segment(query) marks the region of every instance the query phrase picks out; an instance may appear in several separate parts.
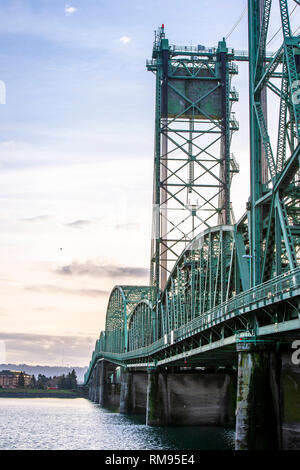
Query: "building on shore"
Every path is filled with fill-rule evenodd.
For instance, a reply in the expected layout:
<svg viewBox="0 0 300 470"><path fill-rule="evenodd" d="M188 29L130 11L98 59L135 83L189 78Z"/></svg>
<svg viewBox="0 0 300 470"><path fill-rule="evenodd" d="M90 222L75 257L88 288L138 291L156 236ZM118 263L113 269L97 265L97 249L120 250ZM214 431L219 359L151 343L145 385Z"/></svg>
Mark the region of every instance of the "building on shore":
<svg viewBox="0 0 300 470"><path fill-rule="evenodd" d="M20 386L20 375L23 374L24 380L24 387L28 387L30 385L31 381L31 375L27 374L26 373L22 371L8 370L3 370L1 371L0 372L0 388L8 388L12 389L16 388Z"/></svg>

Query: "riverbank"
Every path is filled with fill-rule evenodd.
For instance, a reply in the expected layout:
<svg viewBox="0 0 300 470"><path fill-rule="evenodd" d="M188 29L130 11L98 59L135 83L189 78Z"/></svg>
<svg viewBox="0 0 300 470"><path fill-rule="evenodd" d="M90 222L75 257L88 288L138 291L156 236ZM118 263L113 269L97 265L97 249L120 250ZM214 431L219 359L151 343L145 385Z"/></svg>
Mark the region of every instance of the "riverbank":
<svg viewBox="0 0 300 470"><path fill-rule="evenodd" d="M83 396L82 394L72 390L51 390L29 389L0 389L0 398L78 398Z"/></svg>

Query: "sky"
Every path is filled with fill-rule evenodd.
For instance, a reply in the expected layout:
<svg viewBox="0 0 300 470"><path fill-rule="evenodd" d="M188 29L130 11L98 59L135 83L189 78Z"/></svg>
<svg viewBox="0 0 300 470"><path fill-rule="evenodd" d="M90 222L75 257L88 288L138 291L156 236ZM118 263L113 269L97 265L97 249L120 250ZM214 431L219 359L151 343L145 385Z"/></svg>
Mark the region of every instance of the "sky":
<svg viewBox="0 0 300 470"><path fill-rule="evenodd" d="M222 37L227 35L245 8L245 0L222 1L190 0L184 2L177 0L76 0L66 3L61 0L0 0L0 79L6 89L6 103L0 105L0 298L0 362L25 362L31 364L84 366L88 364L94 344L105 324L106 309L110 291L117 284L148 284L150 247L154 126L155 78L145 67L146 59L151 57L155 29L163 23L170 44L215 46ZM240 166L240 173L233 181L232 198L236 219L243 214L249 194L248 108L247 65L239 64L240 73L233 83L241 95L234 109L241 130L232 140L232 150ZM247 50L247 14L228 38L228 47ZM279 24L274 21L274 33Z"/></svg>

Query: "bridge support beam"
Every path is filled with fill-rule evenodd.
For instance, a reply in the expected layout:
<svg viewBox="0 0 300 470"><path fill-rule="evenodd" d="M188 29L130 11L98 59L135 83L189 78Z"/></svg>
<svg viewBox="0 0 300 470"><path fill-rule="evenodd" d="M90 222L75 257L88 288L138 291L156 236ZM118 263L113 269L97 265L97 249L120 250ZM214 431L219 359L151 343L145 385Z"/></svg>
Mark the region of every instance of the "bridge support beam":
<svg viewBox="0 0 300 470"><path fill-rule="evenodd" d="M237 396L236 419L236 441L235 446L236 450L269 450L281 448L280 388L280 356L270 345L266 344L245 343L237 345L238 355L238 373Z"/></svg>

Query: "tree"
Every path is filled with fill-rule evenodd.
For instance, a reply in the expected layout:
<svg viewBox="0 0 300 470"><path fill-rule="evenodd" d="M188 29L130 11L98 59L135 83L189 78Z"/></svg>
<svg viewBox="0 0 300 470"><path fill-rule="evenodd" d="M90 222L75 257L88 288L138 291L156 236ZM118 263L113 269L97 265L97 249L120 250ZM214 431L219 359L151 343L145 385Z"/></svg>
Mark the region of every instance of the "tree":
<svg viewBox="0 0 300 470"><path fill-rule="evenodd" d="M43 374L39 374L38 377L37 384L37 388L40 389L46 389L47 387L47 383L49 379L44 375Z"/></svg>
<svg viewBox="0 0 300 470"><path fill-rule="evenodd" d="M59 389L76 389L77 387L77 378L75 370L73 369L71 373L70 372L66 375L64 374L61 376L54 378L57 380L55 380Z"/></svg>
<svg viewBox="0 0 300 470"><path fill-rule="evenodd" d="M64 374L62 376L58 377L58 379L57 384L59 389L66 389L67 387L66 378Z"/></svg>
<svg viewBox="0 0 300 470"><path fill-rule="evenodd" d="M36 379L34 375L32 375L30 384L30 388L34 389L37 388L37 383Z"/></svg>
<svg viewBox="0 0 300 470"><path fill-rule="evenodd" d="M24 388L25 385L24 374L22 371L19 375L18 380L18 387Z"/></svg>
<svg viewBox="0 0 300 470"><path fill-rule="evenodd" d="M71 375L71 388L73 389L77 389L77 377L75 369L73 369L70 375Z"/></svg>

